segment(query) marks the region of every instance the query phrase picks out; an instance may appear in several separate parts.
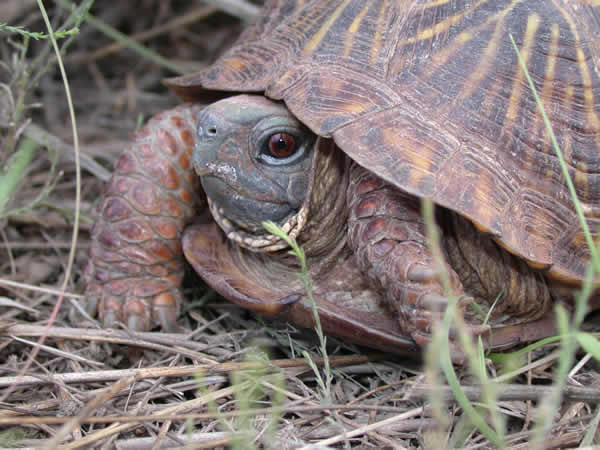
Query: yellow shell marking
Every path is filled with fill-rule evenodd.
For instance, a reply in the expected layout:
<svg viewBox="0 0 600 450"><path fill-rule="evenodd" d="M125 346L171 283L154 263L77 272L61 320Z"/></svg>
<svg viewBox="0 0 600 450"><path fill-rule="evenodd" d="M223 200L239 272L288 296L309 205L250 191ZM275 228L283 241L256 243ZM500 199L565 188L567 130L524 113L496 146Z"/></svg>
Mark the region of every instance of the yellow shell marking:
<svg viewBox="0 0 600 450"><path fill-rule="evenodd" d="M600 131L600 121L594 110L594 97L592 89L592 82L588 67L585 61L585 56L581 48L581 44L577 26L570 15L557 5L556 5L567 22L575 39L577 51L576 56L582 80L583 90L584 88L584 97L586 108L588 111L588 118L592 130L596 132ZM600 4L598 0L595 4ZM597 138L598 146L600 143Z"/></svg>
<svg viewBox="0 0 600 450"><path fill-rule="evenodd" d="M579 194L578 196L583 195L584 199L588 197L589 187L587 173L587 168L585 163L579 162L577 171L575 171L574 180L575 187Z"/></svg>
<svg viewBox="0 0 600 450"><path fill-rule="evenodd" d="M489 0L479 0L469 8L442 21L437 23L431 27L420 31L416 36L399 43L399 45L405 45L424 40L430 39L442 33L446 32L454 25L462 21L464 17L472 11L476 9L481 5L487 2ZM428 8L426 4L424 8Z"/></svg>
<svg viewBox="0 0 600 450"><path fill-rule="evenodd" d="M444 49L436 54L432 56L432 63L429 72L433 73L445 65L448 60L460 50L462 49L467 42L473 38L473 33L469 32L463 32L458 35L456 40L453 44L448 46Z"/></svg>
<svg viewBox="0 0 600 450"><path fill-rule="evenodd" d="M240 72L244 71L247 67L247 61L235 58L231 58L226 61L227 65L234 71Z"/></svg>
<svg viewBox="0 0 600 450"><path fill-rule="evenodd" d="M423 6L423 9L436 8L436 7L448 4L451 1L449 0L438 0L430 2Z"/></svg>
<svg viewBox="0 0 600 450"><path fill-rule="evenodd" d="M335 22L346 8L350 4L352 0L344 0L335 10L314 36L307 44L304 49L304 54L310 54L315 50L325 37L328 32Z"/></svg>
<svg viewBox="0 0 600 450"><path fill-rule="evenodd" d="M494 62L492 57L500 38L505 35L505 32L496 39L496 33L500 33L499 29L504 18L521 0L513 0L503 11L489 18L483 23L476 27L471 28L469 31L464 31L459 34L453 44L448 46L436 54L432 58L432 63L429 72L433 73L446 64L448 60L460 50L482 30L486 29L492 22L497 22L496 29L484 56L484 61L489 51L491 53L490 58L490 64L486 64L482 70L483 60L480 64L477 70L473 71L472 77L465 82L465 88L464 92L458 95L455 101L461 101L468 97L474 90L487 73L487 68Z"/></svg>
<svg viewBox="0 0 600 450"><path fill-rule="evenodd" d="M516 117L519 104L521 100L522 92L524 85L524 72L521 68L521 64L518 64L517 75L514 80L511 95L506 113L506 122L512 126L515 122ZM531 48L535 40L535 34L540 23L540 19L539 14L529 14L523 44L519 52L524 63L526 68L530 54Z"/></svg>
<svg viewBox="0 0 600 450"><path fill-rule="evenodd" d="M551 31L551 39L549 51L547 58L547 63L541 95L542 104L546 99L550 102L555 74L560 34L560 29L558 24L553 24ZM540 114L536 114L533 129L537 131L538 127L544 127ZM547 148L550 144L549 134L544 132L544 148ZM552 115L552 108L549 108L546 104L545 109L546 114L552 123L551 113Z"/></svg>
<svg viewBox="0 0 600 450"><path fill-rule="evenodd" d="M562 154L566 161L570 161L572 156L572 133L566 133L563 137L563 142L561 148ZM574 91L574 87L569 85L565 91L564 106L566 110L571 110L572 106Z"/></svg>
<svg viewBox="0 0 600 450"><path fill-rule="evenodd" d="M367 1L360 13L356 16L349 28L346 37L345 41L344 56L349 56L352 49L352 45L354 41L355 35L358 31L360 27L360 25L369 9L369 4Z"/></svg>
<svg viewBox="0 0 600 450"><path fill-rule="evenodd" d="M428 142L424 142L417 139L411 135L405 136L401 135L395 131L387 128L383 130L383 139L386 147L399 146L406 149L405 155L410 165L419 170L411 170L411 175L410 185L417 185L422 176L423 172L431 173L434 158L431 157L432 149Z"/></svg>
<svg viewBox="0 0 600 450"><path fill-rule="evenodd" d="M374 65L378 60L382 45L382 31L385 25L386 25L385 14L389 1L385 0L382 4L379 13L377 17L377 23L376 30L373 37L373 41L370 52L369 62Z"/></svg>
<svg viewBox="0 0 600 450"><path fill-rule="evenodd" d="M589 5L594 6L600 6L600 0L584 0L583 2Z"/></svg>
<svg viewBox="0 0 600 450"><path fill-rule="evenodd" d="M505 34L505 32L502 28L504 16L510 9L507 8L503 13L497 22L495 28L493 35L489 42L477 67L475 70L471 71L471 76L467 79L463 85L464 87L458 95L456 101L462 101L470 96L473 92L481 83L490 70L495 61L495 57L498 50L498 45L500 41ZM459 34L459 40L461 37Z"/></svg>

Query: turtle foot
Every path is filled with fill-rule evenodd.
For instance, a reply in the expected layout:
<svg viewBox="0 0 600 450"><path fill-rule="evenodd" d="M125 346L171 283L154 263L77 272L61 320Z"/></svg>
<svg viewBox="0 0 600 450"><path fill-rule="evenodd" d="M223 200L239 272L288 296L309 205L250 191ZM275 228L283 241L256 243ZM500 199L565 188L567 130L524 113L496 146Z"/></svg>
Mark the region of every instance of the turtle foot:
<svg viewBox="0 0 600 450"><path fill-rule="evenodd" d="M169 282L162 282L154 280L130 278L131 279L108 282L102 285L89 284L85 293L85 303L82 309L90 316L97 316L103 327L112 328L123 326L133 331L147 331L159 326L164 331L172 332L178 330L177 319L178 313L182 300L182 295L179 288L175 286L169 286ZM70 315L71 320L74 324L81 320L78 316L76 308L72 308Z"/></svg>
<svg viewBox="0 0 600 450"><path fill-rule="evenodd" d="M450 301L447 297L436 294L424 294L418 304L410 313L414 319L407 321L407 330L417 345L423 348L431 343L433 334L442 324L446 310ZM479 337L487 337L492 329L489 325L475 323L466 318L473 316L467 312L475 300L472 297L464 296L458 300L456 315L459 317L454 317L448 331L449 344L452 361L457 364L463 364L465 360L465 356L458 341L460 338L459 333L462 328L469 338L473 340ZM461 322L463 326L457 326L457 321Z"/></svg>

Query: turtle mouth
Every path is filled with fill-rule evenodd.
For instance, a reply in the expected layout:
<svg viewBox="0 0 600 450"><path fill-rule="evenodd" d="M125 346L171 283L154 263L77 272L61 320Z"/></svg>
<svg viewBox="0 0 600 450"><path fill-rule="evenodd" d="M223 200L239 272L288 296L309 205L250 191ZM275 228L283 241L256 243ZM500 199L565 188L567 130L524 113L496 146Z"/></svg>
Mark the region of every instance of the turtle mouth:
<svg viewBox="0 0 600 450"><path fill-rule="evenodd" d="M276 205L280 205L286 203L283 201L276 201L257 195L254 191L245 189L237 183L231 182L227 178L216 175L212 172L207 174L202 173L198 170L195 171L200 177L205 191L223 192L228 191L227 196L234 194L240 198L251 200L257 203L264 203Z"/></svg>
<svg viewBox="0 0 600 450"><path fill-rule="evenodd" d="M280 250L288 246L286 242L277 236L269 234L264 229L264 234L254 234L226 217L225 210L207 196L208 205L213 218L217 224L223 231L228 239L247 249L257 252L263 252ZM304 226L308 216L308 208L304 207L297 213L292 215L280 226L286 234L295 237ZM257 228L253 225L252 228Z"/></svg>
<svg viewBox="0 0 600 450"><path fill-rule="evenodd" d="M298 213L298 206L292 205L281 195L256 194L256 193L249 194L242 183L230 183L229 180L213 176L205 176L200 179L207 197L211 199L213 204L218 206L218 212L221 217L231 222L231 228L242 229L259 237L265 233L262 223L267 220L271 220L277 223L284 223L292 216ZM222 222L225 226L227 222Z"/></svg>

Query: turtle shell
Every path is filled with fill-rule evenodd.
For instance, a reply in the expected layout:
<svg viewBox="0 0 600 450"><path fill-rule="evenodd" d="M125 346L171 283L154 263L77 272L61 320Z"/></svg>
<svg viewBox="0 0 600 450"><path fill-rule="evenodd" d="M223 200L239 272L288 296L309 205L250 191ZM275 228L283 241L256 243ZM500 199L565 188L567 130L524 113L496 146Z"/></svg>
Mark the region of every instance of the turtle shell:
<svg viewBox="0 0 600 450"><path fill-rule="evenodd" d="M263 92L270 98L284 101L293 114L319 135L331 137L349 157L406 192L431 200L470 219L478 228L493 235L499 244L562 281L580 283L589 261L589 252L553 145L511 40L512 36L548 116L591 231L596 236L600 230L600 2L585 0L469 0L441 1L407 0L270 0L258 22L244 33L236 45L205 71L168 82L182 96L193 96L203 89L242 92Z"/></svg>

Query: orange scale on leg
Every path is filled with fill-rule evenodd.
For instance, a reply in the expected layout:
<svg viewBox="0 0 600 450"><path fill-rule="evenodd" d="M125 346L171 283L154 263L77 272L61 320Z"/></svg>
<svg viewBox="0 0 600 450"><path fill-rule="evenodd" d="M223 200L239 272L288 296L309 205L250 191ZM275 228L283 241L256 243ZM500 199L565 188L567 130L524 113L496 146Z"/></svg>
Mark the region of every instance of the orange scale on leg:
<svg viewBox="0 0 600 450"><path fill-rule="evenodd" d="M194 203L194 196L190 191L183 189L180 192L180 196L181 200L190 205Z"/></svg>
<svg viewBox="0 0 600 450"><path fill-rule="evenodd" d="M145 244L146 249L158 258L162 260L169 260L174 256L171 249L165 243L160 240L152 240Z"/></svg>
<svg viewBox="0 0 600 450"><path fill-rule="evenodd" d="M157 133L158 142L160 146L161 151L172 156L176 154L177 150L177 143L171 134L166 131L161 129Z"/></svg>
<svg viewBox="0 0 600 450"><path fill-rule="evenodd" d="M144 280L143 282L137 283L133 289L132 296L145 298L151 296L156 295L169 289L169 283L163 280Z"/></svg>
<svg viewBox="0 0 600 450"><path fill-rule="evenodd" d="M133 263L131 264L140 264L145 265L152 264L157 262L157 258L148 251L147 250L136 245L122 248L121 253Z"/></svg>
<svg viewBox="0 0 600 450"><path fill-rule="evenodd" d="M116 225L116 229L119 235L125 238L130 241L134 241L139 242L144 241L151 238L154 234L152 230L143 218L137 218L121 222Z"/></svg>
<svg viewBox="0 0 600 450"><path fill-rule="evenodd" d="M360 180L356 188L356 195L359 196L378 189L385 185L385 182L377 176L369 174Z"/></svg>
<svg viewBox="0 0 600 450"><path fill-rule="evenodd" d="M120 172L124 174L130 173L134 173L138 171L137 164L135 157L130 153L125 153L120 156L115 165L115 171Z"/></svg>
<svg viewBox="0 0 600 450"><path fill-rule="evenodd" d="M155 155L155 153L150 145L146 144L142 145L140 145L136 150L137 154L141 155L142 157L147 158L151 157Z"/></svg>
<svg viewBox="0 0 600 450"><path fill-rule="evenodd" d="M186 130L188 129L184 130L180 133L180 137L184 144L188 146L193 146L194 142L194 137L192 133L188 130Z"/></svg>
<svg viewBox="0 0 600 450"><path fill-rule="evenodd" d="M178 163L181 168L184 169L189 169L190 165L190 158L185 153L181 153L178 159Z"/></svg>
<svg viewBox="0 0 600 450"><path fill-rule="evenodd" d="M167 268L162 265L154 265L156 266L152 266L149 270L150 274L155 277L162 278L168 275L169 272Z"/></svg>
<svg viewBox="0 0 600 450"><path fill-rule="evenodd" d="M132 188L130 200L133 204L137 211L145 215L155 215L160 213L161 209L161 204L157 190L157 188L144 182L136 182ZM132 184L130 179L128 185Z"/></svg>
<svg viewBox="0 0 600 450"><path fill-rule="evenodd" d="M180 231L175 225L172 220L160 217L151 219L151 225L158 234L162 237L166 239L175 239L178 235Z"/></svg>
<svg viewBox="0 0 600 450"><path fill-rule="evenodd" d="M172 166L170 162L164 159L157 158L144 161L143 166L145 170L150 176L158 181L162 187L170 189L175 189L179 187L179 176L176 170Z"/></svg>
<svg viewBox="0 0 600 450"><path fill-rule="evenodd" d="M195 186L200 183L199 182L199 178L193 170L188 170L184 175L184 180L189 184L193 186Z"/></svg>
<svg viewBox="0 0 600 450"><path fill-rule="evenodd" d="M181 217L184 213L182 209L177 202L170 197L164 199L163 206L163 213L169 216L177 218Z"/></svg>
<svg viewBox="0 0 600 450"><path fill-rule="evenodd" d="M110 198L105 201L102 213L103 218L112 222L113 221L121 220L129 217L133 214L130 207L122 198Z"/></svg>
<svg viewBox="0 0 600 450"><path fill-rule="evenodd" d="M367 240L370 240L384 232L386 228L387 224L387 219L378 217L372 220L367 224L365 228L364 235Z"/></svg>
<svg viewBox="0 0 600 450"><path fill-rule="evenodd" d="M362 218L369 217L373 215L377 209L377 205L378 203L376 199L372 198L368 198L361 201L358 206L354 209L357 218Z"/></svg>
<svg viewBox="0 0 600 450"><path fill-rule="evenodd" d="M185 124L185 123L182 117L180 116L175 116L177 115L173 116L172 116L170 120L174 127L179 129L184 128Z"/></svg>

